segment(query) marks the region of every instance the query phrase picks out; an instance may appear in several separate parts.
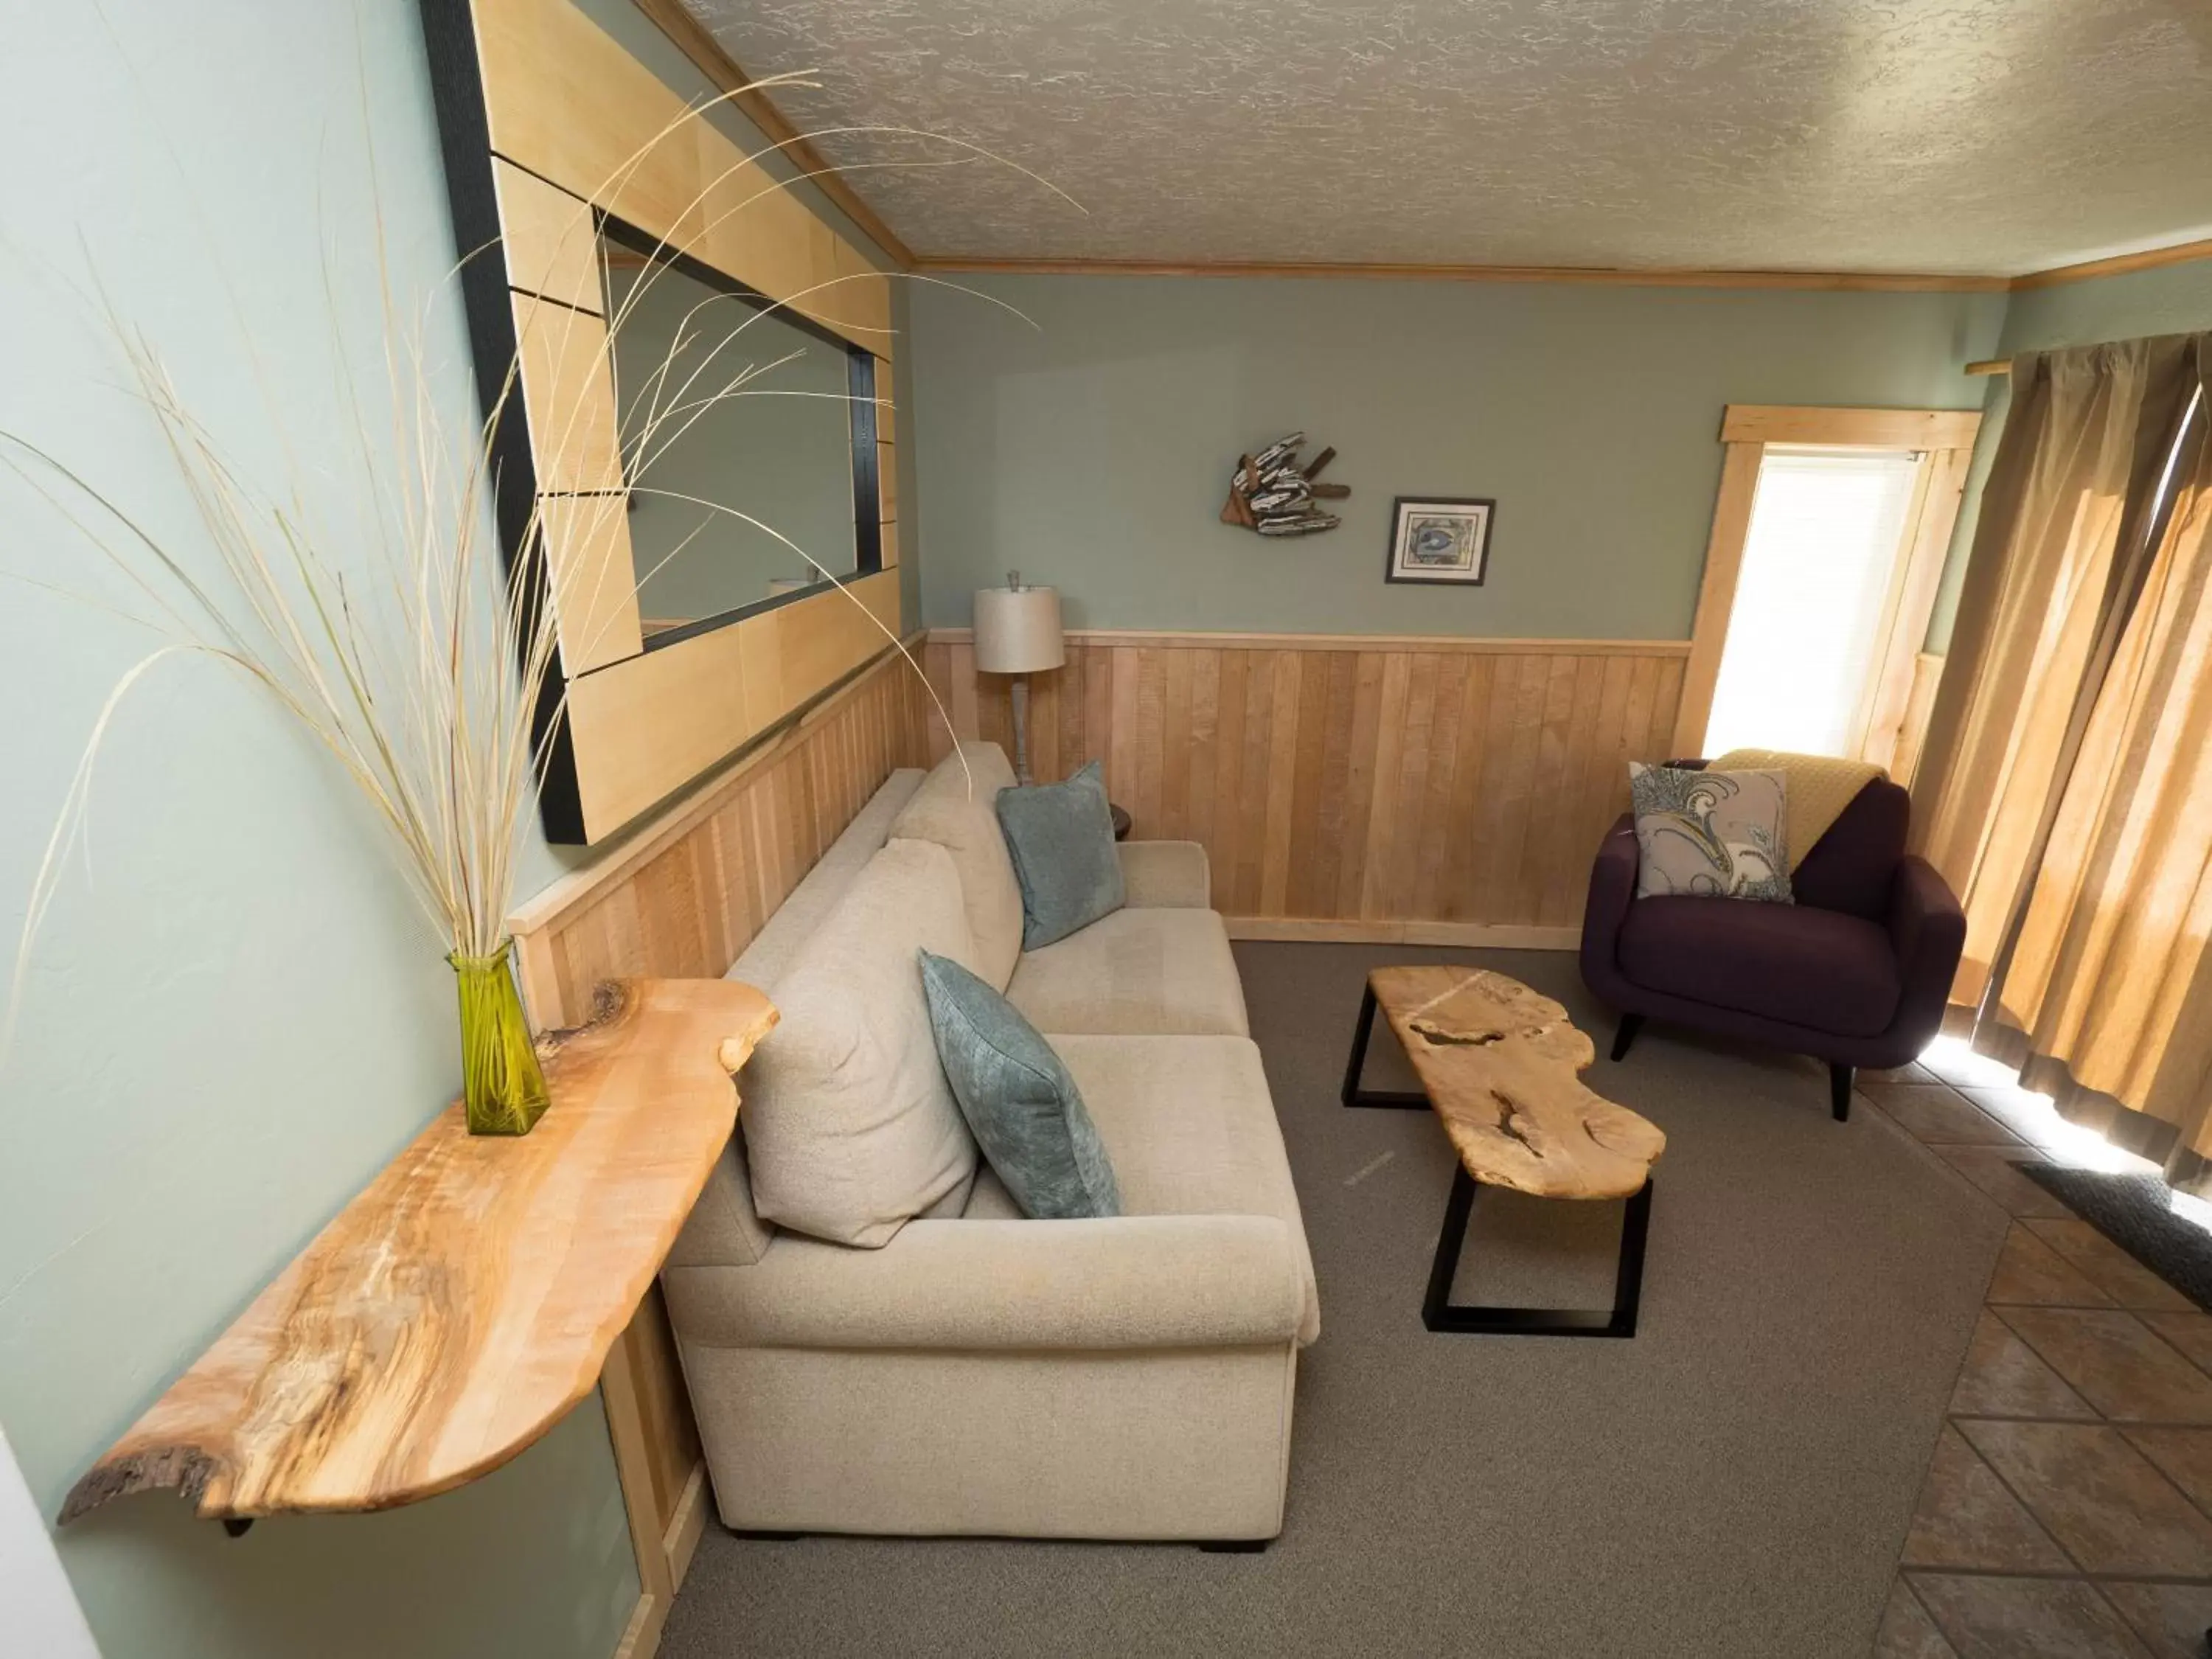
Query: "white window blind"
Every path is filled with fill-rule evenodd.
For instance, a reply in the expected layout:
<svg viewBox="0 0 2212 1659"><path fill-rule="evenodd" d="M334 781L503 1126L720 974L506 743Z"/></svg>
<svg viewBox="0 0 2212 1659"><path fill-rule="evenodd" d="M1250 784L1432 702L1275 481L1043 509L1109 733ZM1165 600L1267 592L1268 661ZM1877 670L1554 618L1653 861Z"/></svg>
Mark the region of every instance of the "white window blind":
<svg viewBox="0 0 2212 1659"><path fill-rule="evenodd" d="M1908 452L1814 452L1769 448L1764 457L1704 747L1709 757L1743 745L1834 756L1854 753L1862 735L1856 729L1914 489L1919 459Z"/></svg>

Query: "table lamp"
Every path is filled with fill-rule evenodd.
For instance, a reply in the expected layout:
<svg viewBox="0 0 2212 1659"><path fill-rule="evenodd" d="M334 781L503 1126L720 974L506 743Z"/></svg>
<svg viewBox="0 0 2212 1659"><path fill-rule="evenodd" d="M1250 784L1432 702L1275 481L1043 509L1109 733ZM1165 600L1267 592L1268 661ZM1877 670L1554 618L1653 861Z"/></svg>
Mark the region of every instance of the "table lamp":
<svg viewBox="0 0 2212 1659"><path fill-rule="evenodd" d="M1027 749L1028 674L1062 667L1065 659L1059 597L1055 588L1022 586L1018 571L1012 571L1006 587L977 590L974 600L974 647L976 671L1016 676L1011 687L1018 782L1025 787L1032 782Z"/></svg>

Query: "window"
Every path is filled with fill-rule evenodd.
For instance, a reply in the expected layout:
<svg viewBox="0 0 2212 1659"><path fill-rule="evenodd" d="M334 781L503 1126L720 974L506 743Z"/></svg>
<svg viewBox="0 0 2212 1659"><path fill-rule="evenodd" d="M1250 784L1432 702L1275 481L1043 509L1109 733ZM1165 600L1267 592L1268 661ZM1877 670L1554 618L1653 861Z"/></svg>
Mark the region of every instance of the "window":
<svg viewBox="0 0 2212 1659"><path fill-rule="evenodd" d="M1704 747L1712 755L1745 746L1838 756L1856 754L1864 739L1871 673L1923 456L1917 453L1767 448L1763 458Z"/></svg>
<svg viewBox="0 0 2212 1659"><path fill-rule="evenodd" d="M1729 405L1722 428L1725 459L1671 748L1677 756L1712 757L1742 746L1865 758L1908 784L1942 661L1923 649L1980 417L1978 411Z"/></svg>

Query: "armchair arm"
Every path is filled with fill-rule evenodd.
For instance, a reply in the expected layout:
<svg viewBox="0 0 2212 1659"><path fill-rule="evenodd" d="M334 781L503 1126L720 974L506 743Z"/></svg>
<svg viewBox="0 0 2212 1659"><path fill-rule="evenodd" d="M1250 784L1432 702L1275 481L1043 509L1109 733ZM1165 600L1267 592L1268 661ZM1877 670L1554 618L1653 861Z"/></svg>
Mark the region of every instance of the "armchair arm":
<svg viewBox="0 0 2212 1659"><path fill-rule="evenodd" d="M858 1249L784 1234L754 1267L669 1268L662 1278L673 1324L685 1340L713 1346L894 1349L1101 1350L1290 1344L1298 1334L1304 1297L1295 1250L1285 1223L1269 1216L1195 1213L1076 1220L911 1221L881 1250Z"/></svg>
<svg viewBox="0 0 2212 1659"><path fill-rule="evenodd" d="M1211 908L1209 859L1202 843L1186 841L1140 841L1118 843L1116 849L1125 884L1127 905L1134 908L1182 908L1203 909Z"/></svg>
<svg viewBox="0 0 2212 1659"><path fill-rule="evenodd" d="M1961 905L1940 874L1923 858L1908 854L1899 860L1892 886L1887 926L1899 967L1901 990L1893 1030L1911 1039L1914 1052L1939 1030L1963 949L1966 927Z"/></svg>
<svg viewBox="0 0 2212 1659"><path fill-rule="evenodd" d="M1583 923L1581 957L1583 976L1596 988L1614 978L1615 939L1635 896L1639 866L1639 850L1633 814L1623 814L1608 830L1598 851L1590 876Z"/></svg>

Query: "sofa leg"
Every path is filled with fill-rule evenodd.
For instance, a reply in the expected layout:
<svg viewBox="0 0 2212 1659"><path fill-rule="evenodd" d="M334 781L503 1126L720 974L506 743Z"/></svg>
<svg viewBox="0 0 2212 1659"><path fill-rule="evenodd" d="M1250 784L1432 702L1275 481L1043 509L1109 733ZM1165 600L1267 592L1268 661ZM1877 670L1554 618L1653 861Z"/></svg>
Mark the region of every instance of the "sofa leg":
<svg viewBox="0 0 2212 1659"><path fill-rule="evenodd" d="M795 1541L805 1535L798 1531L743 1528L730 1528L729 1533L732 1537L751 1541Z"/></svg>
<svg viewBox="0 0 2212 1659"><path fill-rule="evenodd" d="M1643 1026L1645 1018L1643 1015L1631 1012L1620 1015L1611 1050L1611 1060L1617 1062L1623 1059Z"/></svg>
<svg viewBox="0 0 2212 1659"><path fill-rule="evenodd" d="M1834 1121L1841 1122L1848 1120L1856 1069L1847 1065L1832 1063L1830 1067L1832 1091L1832 1112Z"/></svg>
<svg viewBox="0 0 2212 1659"><path fill-rule="evenodd" d="M1202 1540L1198 1547L1202 1552L1212 1553L1255 1554L1264 1553L1272 1540L1262 1539L1257 1540Z"/></svg>

